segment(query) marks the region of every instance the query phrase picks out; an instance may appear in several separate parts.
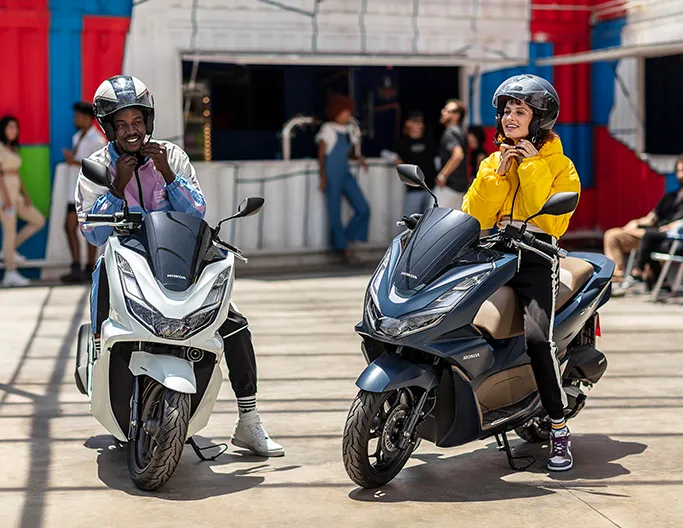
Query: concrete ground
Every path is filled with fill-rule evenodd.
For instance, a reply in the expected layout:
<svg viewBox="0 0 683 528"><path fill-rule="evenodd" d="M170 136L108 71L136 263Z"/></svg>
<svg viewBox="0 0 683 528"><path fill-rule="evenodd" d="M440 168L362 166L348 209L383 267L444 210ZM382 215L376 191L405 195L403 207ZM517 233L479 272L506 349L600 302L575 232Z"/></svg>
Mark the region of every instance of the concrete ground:
<svg viewBox="0 0 683 528"><path fill-rule="evenodd" d="M534 453L539 461L528 472L511 472L504 457L489 440L446 451L424 442L401 474L389 485L377 491L361 491L348 479L341 462L341 435L350 403L356 392L353 381L365 365L352 327L360 317L367 276L294 280L238 280L234 298L251 321L260 369L259 407L270 434L287 448L286 457L270 460L249 455L234 448L214 462L200 463L188 448L175 475L163 489L154 493L139 492L129 481L124 454L89 413L88 403L73 384L74 336L79 324L87 319L87 290L83 287L40 287L0 292L0 527L240 526L372 526L544 527L551 526L676 528L683 525L683 465L681 408L683 395L683 306L654 305L635 298L614 300L602 312L603 337L599 345L610 360L607 374L591 393L585 410L572 424L576 465L568 474L550 475L543 469L545 449L512 439L518 453ZM237 412L229 384L225 384L211 422L198 441L228 441Z"/></svg>

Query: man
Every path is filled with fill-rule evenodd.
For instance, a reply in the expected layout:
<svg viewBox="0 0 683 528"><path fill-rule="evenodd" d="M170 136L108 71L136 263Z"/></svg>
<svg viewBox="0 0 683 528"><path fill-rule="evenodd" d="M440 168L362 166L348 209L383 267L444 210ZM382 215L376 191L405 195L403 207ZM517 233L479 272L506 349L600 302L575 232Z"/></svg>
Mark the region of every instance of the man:
<svg viewBox="0 0 683 528"><path fill-rule="evenodd" d="M101 84L94 97L95 114L109 141L108 145L88 158L109 167L114 177L112 190L96 185L80 174L76 194L76 208L79 216L88 213L110 214L121 209L126 198L130 210L146 213L152 211L177 211L201 217L205 214L205 202L194 169L186 153L178 146L165 141L152 141L154 114L153 99L146 86L138 79L128 76L115 76ZM223 337L225 354L231 384L237 398L239 417L232 434L232 443L262 456L284 456L284 448L270 439L262 425L256 406L256 362L247 320L231 306L228 318L218 331ZM91 320L97 349L99 346L99 332L102 324L109 316L109 299L105 272L100 258L93 275L93 288L91 296ZM96 245L103 245L114 230L110 226L81 228L88 241Z"/></svg>
<svg viewBox="0 0 683 528"><path fill-rule="evenodd" d="M434 160L436 153L436 147L431 137L425 136L425 127L423 115L419 110L408 114L404 128L405 135L398 140L396 150L398 157L395 161L395 165L406 163L418 166L424 174L426 185L433 190L435 185L436 175ZM423 213L434 203L431 195L421 188L407 186L407 192L404 204L404 216L409 216L416 213Z"/></svg>
<svg viewBox="0 0 683 528"><path fill-rule="evenodd" d="M445 127L439 146L440 171L436 179L436 186L442 190L438 193L440 206L461 209L463 198L469 187L465 157L467 146L467 138L462 126L466 113L466 109L463 103L456 99L449 99L441 112L441 124Z"/></svg>
<svg viewBox="0 0 683 528"><path fill-rule="evenodd" d="M78 282L91 276L95 265L97 247L88 243L88 258L86 268L81 272L80 255L80 246L78 236L78 219L74 199L77 181L82 159L86 158L106 145L106 141L94 123L94 111L91 104L84 102L79 102L73 105L74 115L74 124L78 130L72 138L72 150L62 149L63 154L70 171L70 199L67 205L67 214L64 228L66 233L72 258L71 271L60 278L64 282Z"/></svg>
<svg viewBox="0 0 683 528"><path fill-rule="evenodd" d="M667 231L679 228L683 217L683 156L676 161L675 173L679 184L679 189L665 194L654 210L645 217L633 220L623 227L609 229L604 236L604 253L615 262L616 266L613 281L623 281L620 288L612 290L614 294L619 295L634 285L636 281L645 280L648 286L652 286L656 280L660 269L659 263L652 261L649 254L659 249L662 244L666 242ZM638 248L638 259L634 266L630 277L624 277L624 254Z"/></svg>
<svg viewBox="0 0 683 528"><path fill-rule="evenodd" d="M614 280L620 282L625 279L623 276L625 271L624 254L638 248L647 231L660 231L664 233L675 226L675 221L683 217L683 157L676 162L675 173L680 186L678 190L665 194L655 208L647 216L632 220L622 227L606 230L604 237L604 254L615 262L616 266L614 274ZM636 265L633 271L633 278L640 279L643 269ZM649 254L642 257L647 259Z"/></svg>

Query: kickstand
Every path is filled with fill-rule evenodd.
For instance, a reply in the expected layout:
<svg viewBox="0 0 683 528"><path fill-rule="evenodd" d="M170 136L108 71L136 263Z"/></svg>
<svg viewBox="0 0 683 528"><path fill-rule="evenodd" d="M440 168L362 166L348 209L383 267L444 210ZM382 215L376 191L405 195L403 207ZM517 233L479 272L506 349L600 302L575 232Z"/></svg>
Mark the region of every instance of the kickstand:
<svg viewBox="0 0 683 528"><path fill-rule="evenodd" d="M499 435L494 435L500 451L505 450L510 468L517 471L525 471L536 462L535 457L530 455L526 456L520 456L516 457L512 455L512 450L508 441L507 434L504 432ZM515 464L514 460L532 460L524 466L520 467Z"/></svg>
<svg viewBox="0 0 683 528"><path fill-rule="evenodd" d="M192 437L187 439L186 444L189 444L193 449L198 458L202 461L212 461L216 459L228 450L228 445L224 443L218 444L214 444L204 447L199 447L195 441ZM215 456L211 457L207 457L203 455L202 451L214 448L222 448Z"/></svg>

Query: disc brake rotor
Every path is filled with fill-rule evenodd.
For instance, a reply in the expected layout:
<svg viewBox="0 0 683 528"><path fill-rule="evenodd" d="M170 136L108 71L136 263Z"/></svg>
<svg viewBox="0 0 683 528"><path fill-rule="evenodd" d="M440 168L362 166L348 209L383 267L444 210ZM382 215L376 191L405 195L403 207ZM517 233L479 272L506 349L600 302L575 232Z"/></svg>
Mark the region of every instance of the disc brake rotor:
<svg viewBox="0 0 683 528"><path fill-rule="evenodd" d="M396 454L399 449L398 446L399 437L406 419L410 410L408 406L404 404L399 404L391 410L384 426L380 440L382 448L385 454L392 456Z"/></svg>

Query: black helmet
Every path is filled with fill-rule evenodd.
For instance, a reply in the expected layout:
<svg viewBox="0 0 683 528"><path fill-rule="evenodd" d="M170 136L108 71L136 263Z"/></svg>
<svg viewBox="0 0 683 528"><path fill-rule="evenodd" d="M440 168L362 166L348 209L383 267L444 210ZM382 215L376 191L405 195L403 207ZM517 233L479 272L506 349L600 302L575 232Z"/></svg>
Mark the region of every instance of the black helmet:
<svg viewBox="0 0 683 528"><path fill-rule="evenodd" d="M499 86L493 96L492 104L497 110L497 130L502 133L501 119L508 99L516 99L524 102L533 109L534 117L530 125L530 134L533 143L537 140L540 133L550 131L555 124L559 116L560 104L559 96L551 83L541 77L530 74L523 74L510 77Z"/></svg>
<svg viewBox="0 0 683 528"><path fill-rule="evenodd" d="M151 135L153 131L154 117L154 104L153 97L144 83L135 77L122 75L117 75L103 82L98 88L94 96L93 109L98 122L104 131L108 139L112 141L116 139L114 127L111 122L114 114L119 110L128 107L137 107L141 109L145 118L146 134Z"/></svg>

